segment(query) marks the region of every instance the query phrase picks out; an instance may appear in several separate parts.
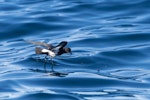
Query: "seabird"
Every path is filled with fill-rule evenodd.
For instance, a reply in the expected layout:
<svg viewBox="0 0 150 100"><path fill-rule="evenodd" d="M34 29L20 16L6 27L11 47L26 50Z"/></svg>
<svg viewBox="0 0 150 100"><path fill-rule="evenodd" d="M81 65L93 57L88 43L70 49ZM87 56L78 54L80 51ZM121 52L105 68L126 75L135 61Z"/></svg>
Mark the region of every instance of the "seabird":
<svg viewBox="0 0 150 100"><path fill-rule="evenodd" d="M51 60L52 68L51 66L53 72L53 60L52 59L56 56L57 56L61 55L65 53L69 53L72 54L71 49L72 48L64 47L67 45L67 41L63 41L58 44L57 46L53 46L52 44L48 44L43 42L39 42L31 41L28 40L27 42L40 46L43 46L41 47L36 47L35 49L35 53L38 54L46 54L45 59L44 67L46 72L46 64L47 56L50 56ZM42 48L43 47L45 48Z"/></svg>

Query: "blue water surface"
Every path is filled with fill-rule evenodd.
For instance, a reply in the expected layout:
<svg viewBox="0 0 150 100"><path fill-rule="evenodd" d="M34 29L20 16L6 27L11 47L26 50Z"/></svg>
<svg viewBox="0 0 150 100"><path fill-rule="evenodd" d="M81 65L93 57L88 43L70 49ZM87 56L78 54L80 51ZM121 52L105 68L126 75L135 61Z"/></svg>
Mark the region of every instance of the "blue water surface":
<svg viewBox="0 0 150 100"><path fill-rule="evenodd" d="M0 100L149 100L150 98L150 43L150 0L0 0L0 75ZM72 55L66 54L54 58L54 72L51 72L51 64L49 59L47 62L47 71L44 70L44 59L45 55L36 55L34 51L36 46L25 41L28 40L51 43L55 45L62 41L68 41L68 47L72 47Z"/></svg>

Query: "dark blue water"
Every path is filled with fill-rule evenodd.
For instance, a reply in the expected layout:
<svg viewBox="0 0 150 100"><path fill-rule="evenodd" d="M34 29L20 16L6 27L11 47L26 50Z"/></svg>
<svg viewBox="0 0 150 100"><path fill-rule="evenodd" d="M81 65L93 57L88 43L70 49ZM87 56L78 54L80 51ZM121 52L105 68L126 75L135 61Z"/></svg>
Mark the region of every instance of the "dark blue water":
<svg viewBox="0 0 150 100"><path fill-rule="evenodd" d="M0 100L149 100L150 98L150 43L150 0L0 0ZM29 40L45 42L55 44L65 40L69 42L67 46L72 48L73 55L66 54L54 59L54 73L50 72L45 72L43 67L44 63L44 55L36 55L34 51L35 45L25 42L25 40ZM49 61L47 64L47 71L51 70Z"/></svg>

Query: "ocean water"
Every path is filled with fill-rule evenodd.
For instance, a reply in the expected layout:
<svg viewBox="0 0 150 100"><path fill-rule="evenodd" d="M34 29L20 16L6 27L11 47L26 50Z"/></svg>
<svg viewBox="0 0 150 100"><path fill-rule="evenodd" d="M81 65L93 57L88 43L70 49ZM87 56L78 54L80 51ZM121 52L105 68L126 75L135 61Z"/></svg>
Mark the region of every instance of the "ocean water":
<svg viewBox="0 0 150 100"><path fill-rule="evenodd" d="M150 98L150 23L150 0L0 0L0 75L0 100L149 100ZM51 65L50 60L47 60L47 68L45 73L44 66L44 59L45 55L36 55L34 51L36 46L25 41L29 40L41 42L51 43L55 45L62 41L69 41L67 46L72 48L72 55L66 54L54 58L54 72L51 71Z"/></svg>

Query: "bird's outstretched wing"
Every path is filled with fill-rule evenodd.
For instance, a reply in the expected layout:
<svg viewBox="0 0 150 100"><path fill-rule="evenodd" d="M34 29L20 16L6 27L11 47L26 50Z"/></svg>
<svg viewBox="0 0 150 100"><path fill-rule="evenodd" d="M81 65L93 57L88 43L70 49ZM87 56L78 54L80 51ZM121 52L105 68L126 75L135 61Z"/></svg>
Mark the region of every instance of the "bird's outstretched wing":
<svg viewBox="0 0 150 100"><path fill-rule="evenodd" d="M57 53L61 51L62 49L63 51L63 48L67 45L67 41L63 41L58 44L59 45L53 46L53 48L51 50Z"/></svg>
<svg viewBox="0 0 150 100"><path fill-rule="evenodd" d="M26 42L40 46L42 46L46 48L46 49L50 49L49 50L54 48L54 46L53 46L50 44L49 44L42 42L37 42L29 40L25 40Z"/></svg>
<svg viewBox="0 0 150 100"><path fill-rule="evenodd" d="M56 47L55 45L54 50L55 48L59 49L65 47L67 45L67 41L64 41L60 42Z"/></svg>

